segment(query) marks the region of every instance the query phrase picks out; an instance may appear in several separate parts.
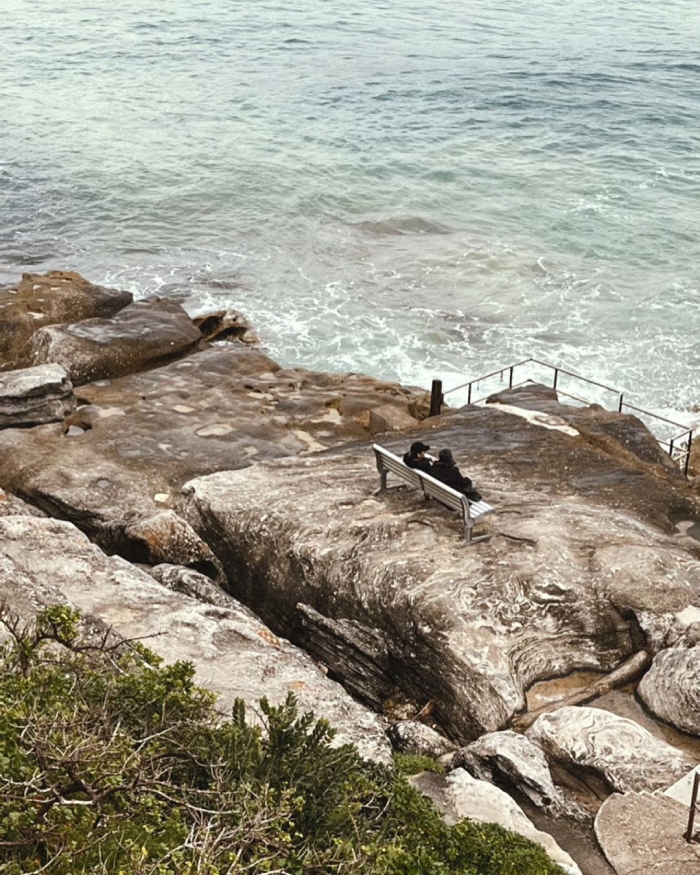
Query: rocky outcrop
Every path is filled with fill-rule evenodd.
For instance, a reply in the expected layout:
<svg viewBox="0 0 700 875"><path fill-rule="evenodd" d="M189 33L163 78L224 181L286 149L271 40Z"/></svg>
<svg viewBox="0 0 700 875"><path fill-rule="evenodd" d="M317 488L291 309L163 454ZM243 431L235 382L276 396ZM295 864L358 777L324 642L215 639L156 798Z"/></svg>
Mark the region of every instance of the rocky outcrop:
<svg viewBox="0 0 700 875"><path fill-rule="evenodd" d="M542 715L527 732L528 737L542 748L549 757L569 767L591 770L604 778L613 789L621 792L666 789L695 766L695 762L691 756L656 738L634 721L603 710L589 707L566 707L551 713Z"/></svg>
<svg viewBox="0 0 700 875"><path fill-rule="evenodd" d="M299 369L282 369L260 350L232 343L174 363L120 379L81 386L79 393L82 406L60 426L44 426L27 431L0 432L0 485L56 516L71 520L109 549L143 562L143 539L129 539L134 527L166 510L176 511L181 485L191 478L214 471L250 466L253 461L311 452L329 446L338 446L369 434L370 410L389 404L405 410L422 394L360 375L314 373ZM156 561L184 562L181 553L153 555Z"/></svg>
<svg viewBox="0 0 700 875"><path fill-rule="evenodd" d="M493 783L508 783L524 793L534 804L556 816L562 815L581 820L588 820L588 815L554 783L547 760L542 750L523 735L510 731L487 733L475 742L459 750L452 759L452 768L465 768L473 777Z"/></svg>
<svg viewBox="0 0 700 875"><path fill-rule="evenodd" d="M230 597L204 602L160 584L144 571L115 556L107 557L70 523L24 516L0 517L0 596L19 615L29 619L41 605L60 603L72 604L87 616L96 618L126 639L139 638L166 661L187 660L195 665L197 681L218 694L220 706L227 712L237 696L253 703L265 695L273 703L282 701L290 691L296 695L303 710L312 710L328 719L338 730L338 742L354 742L365 756L388 763L391 749L378 718L354 702L338 684L331 682L305 654L273 634L253 614ZM201 579L197 583L205 591L210 582ZM173 573L160 570L170 581ZM188 572L190 583L195 572Z"/></svg>
<svg viewBox="0 0 700 875"><path fill-rule="evenodd" d="M297 459L279 460L243 470L213 474L185 486L188 517L204 541L215 546L227 576L229 590L281 633L303 645L364 700L376 705L396 686L420 705L436 700L435 717L449 736L465 741L501 728L525 705L524 691L535 681L584 669L609 671L645 643L638 616L667 630L681 629L688 606L700 606L700 575L693 541L666 535L620 506L635 501L658 521L684 503L688 514L693 502L669 481L664 494L658 479L618 469L614 512L604 506L606 496L571 493L561 481L583 468L593 470L597 457L570 436L528 425L496 411L469 409L440 419L428 439L433 446L452 446L461 457L471 458L469 472L488 501L498 509L487 524L492 539L463 550L460 521L415 491L397 490L374 496L378 478L368 445ZM648 493L657 491L659 504L649 509ZM388 448L400 453L401 446L389 441ZM557 449L556 465L548 456Z"/></svg>
<svg viewBox="0 0 700 875"><path fill-rule="evenodd" d="M496 823L541 845L552 860L562 867L569 875L581 875L581 870L568 854L560 848L551 836L537 829L527 817L519 806L503 791L489 783L474 778L462 769L457 769L444 776L425 772L409 779L412 785L432 801L447 823L454 824L465 818L484 823Z"/></svg>
<svg viewBox="0 0 700 875"><path fill-rule="evenodd" d="M454 745L429 726L414 720L404 720L393 723L389 728L388 734L395 748L399 751L407 754L430 757L436 759L454 751Z"/></svg>
<svg viewBox="0 0 700 875"><path fill-rule="evenodd" d="M193 318L193 322L199 329L204 339L211 342L216 341L220 342L234 340L249 344L256 344L260 342L259 337L243 314L235 310L221 310L210 313L202 314Z"/></svg>
<svg viewBox="0 0 700 875"><path fill-rule="evenodd" d="M181 356L201 340L201 333L179 305L171 301L153 298L128 305L110 319L97 318L42 328L35 332L29 343L32 359L36 363L57 362L69 372L72 382L77 385L138 372Z"/></svg>
<svg viewBox="0 0 700 875"><path fill-rule="evenodd" d="M683 731L700 736L700 644L690 647L677 647L664 650L657 654L650 669L639 684L638 692L647 707L657 716ZM698 639L700 637L700 615L697 624Z"/></svg>
<svg viewBox="0 0 700 875"><path fill-rule="evenodd" d="M43 326L68 322L74 322L95 317L109 318L133 301L132 295L128 292L114 290L91 284L77 273L53 271L44 275L24 274L19 285L0 289L0 320L4 328L0 334L0 370L24 367L34 363L28 343L33 334Z"/></svg>
<svg viewBox="0 0 700 875"><path fill-rule="evenodd" d="M673 800L656 794L640 793L612 794L604 803L597 814L595 825L596 837L606 857L618 875L687 875L700 872L700 845L687 843L683 836L687 823L688 809Z"/></svg>
<svg viewBox="0 0 700 875"><path fill-rule="evenodd" d="M45 513L23 501L15 496L0 490L0 517L21 515L26 516L33 516L44 517Z"/></svg>
<svg viewBox="0 0 700 875"><path fill-rule="evenodd" d="M66 371L60 365L48 364L0 373L0 429L11 427L27 427L45 423L61 421L76 409L76 402L72 384Z"/></svg>

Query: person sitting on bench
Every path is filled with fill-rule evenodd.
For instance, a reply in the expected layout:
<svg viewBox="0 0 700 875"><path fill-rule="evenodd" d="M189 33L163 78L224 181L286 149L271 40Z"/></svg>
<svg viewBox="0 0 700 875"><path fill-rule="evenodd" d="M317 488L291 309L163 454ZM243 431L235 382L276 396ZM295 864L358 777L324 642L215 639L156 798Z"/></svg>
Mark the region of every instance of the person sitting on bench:
<svg viewBox="0 0 700 875"><path fill-rule="evenodd" d="M425 453L430 449L430 446L418 441L412 444L409 451L404 455L403 460L404 464L408 467L422 471L428 474L432 474L432 470L433 466L431 460L425 457Z"/></svg>
<svg viewBox="0 0 700 875"><path fill-rule="evenodd" d="M439 451L438 460L433 464L428 472L431 476L443 483L464 494L470 502L477 502L481 500L481 495L474 487L471 479L462 475L454 460L451 450L447 449L443 449Z"/></svg>

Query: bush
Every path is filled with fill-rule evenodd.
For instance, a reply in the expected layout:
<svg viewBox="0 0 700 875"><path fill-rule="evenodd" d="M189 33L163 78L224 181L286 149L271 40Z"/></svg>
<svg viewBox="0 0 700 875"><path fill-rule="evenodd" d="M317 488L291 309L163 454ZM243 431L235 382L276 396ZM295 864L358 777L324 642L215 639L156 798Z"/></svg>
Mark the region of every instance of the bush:
<svg viewBox="0 0 700 875"><path fill-rule="evenodd" d="M257 726L247 722L244 702L237 701L228 720L215 712L213 695L193 684L193 666L181 662L165 667L156 656L138 644L111 641L107 635L93 645L79 633L79 615L65 607L52 607L39 614L34 623L24 627L5 609L0 616L11 637L0 650L0 873L18 875L42 871L51 875L199 875L362 873L380 875L554 875L561 872L538 846L495 826L464 822L448 828L428 802L410 787L401 773L363 761L352 746L333 747L333 729L310 714L300 715L293 695L278 707L260 700Z"/></svg>

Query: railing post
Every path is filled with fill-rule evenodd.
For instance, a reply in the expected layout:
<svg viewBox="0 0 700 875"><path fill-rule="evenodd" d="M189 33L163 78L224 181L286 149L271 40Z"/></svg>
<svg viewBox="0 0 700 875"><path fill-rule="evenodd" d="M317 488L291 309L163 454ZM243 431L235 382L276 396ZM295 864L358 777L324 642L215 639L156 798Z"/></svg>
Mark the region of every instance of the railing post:
<svg viewBox="0 0 700 875"><path fill-rule="evenodd" d="M512 388L513 382L513 366L511 366L509 370L509 389Z"/></svg>
<svg viewBox="0 0 700 875"><path fill-rule="evenodd" d="M619 401L618 412L622 412L624 394L622 393L621 392L619 399Z"/></svg>
<svg viewBox="0 0 700 875"><path fill-rule="evenodd" d="M433 380L432 383L430 407L429 417L435 416L440 414L443 400L442 389L442 380Z"/></svg>
<svg viewBox="0 0 700 875"><path fill-rule="evenodd" d="M674 441L673 437L670 441L669 446L669 456L673 459Z"/></svg>
<svg viewBox="0 0 700 875"><path fill-rule="evenodd" d="M692 437L693 433L691 429L688 434L687 449L687 453L685 461L684 473L687 478L689 468L690 456L692 445Z"/></svg>
<svg viewBox="0 0 700 875"><path fill-rule="evenodd" d="M471 381L468 385L468 391L467 404L471 404L472 390L472 383Z"/></svg>
<svg viewBox="0 0 700 875"><path fill-rule="evenodd" d="M695 773L691 795L688 825L685 837L686 840L689 844L693 839L693 833L695 814L697 809L698 791L700 784L700 772L696 771Z"/></svg>
<svg viewBox="0 0 700 875"><path fill-rule="evenodd" d="M558 378L559 369L555 367L554 372L553 386L552 388L556 391Z"/></svg>

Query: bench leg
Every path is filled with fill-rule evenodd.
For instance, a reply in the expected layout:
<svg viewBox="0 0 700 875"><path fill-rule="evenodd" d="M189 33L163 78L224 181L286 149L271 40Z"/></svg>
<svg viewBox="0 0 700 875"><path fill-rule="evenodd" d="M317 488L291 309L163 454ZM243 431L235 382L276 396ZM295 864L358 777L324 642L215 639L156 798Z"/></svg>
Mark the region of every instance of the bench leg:
<svg viewBox="0 0 700 875"><path fill-rule="evenodd" d="M374 496L375 495L379 494L387 490L387 471L380 471L380 488L373 492Z"/></svg>

